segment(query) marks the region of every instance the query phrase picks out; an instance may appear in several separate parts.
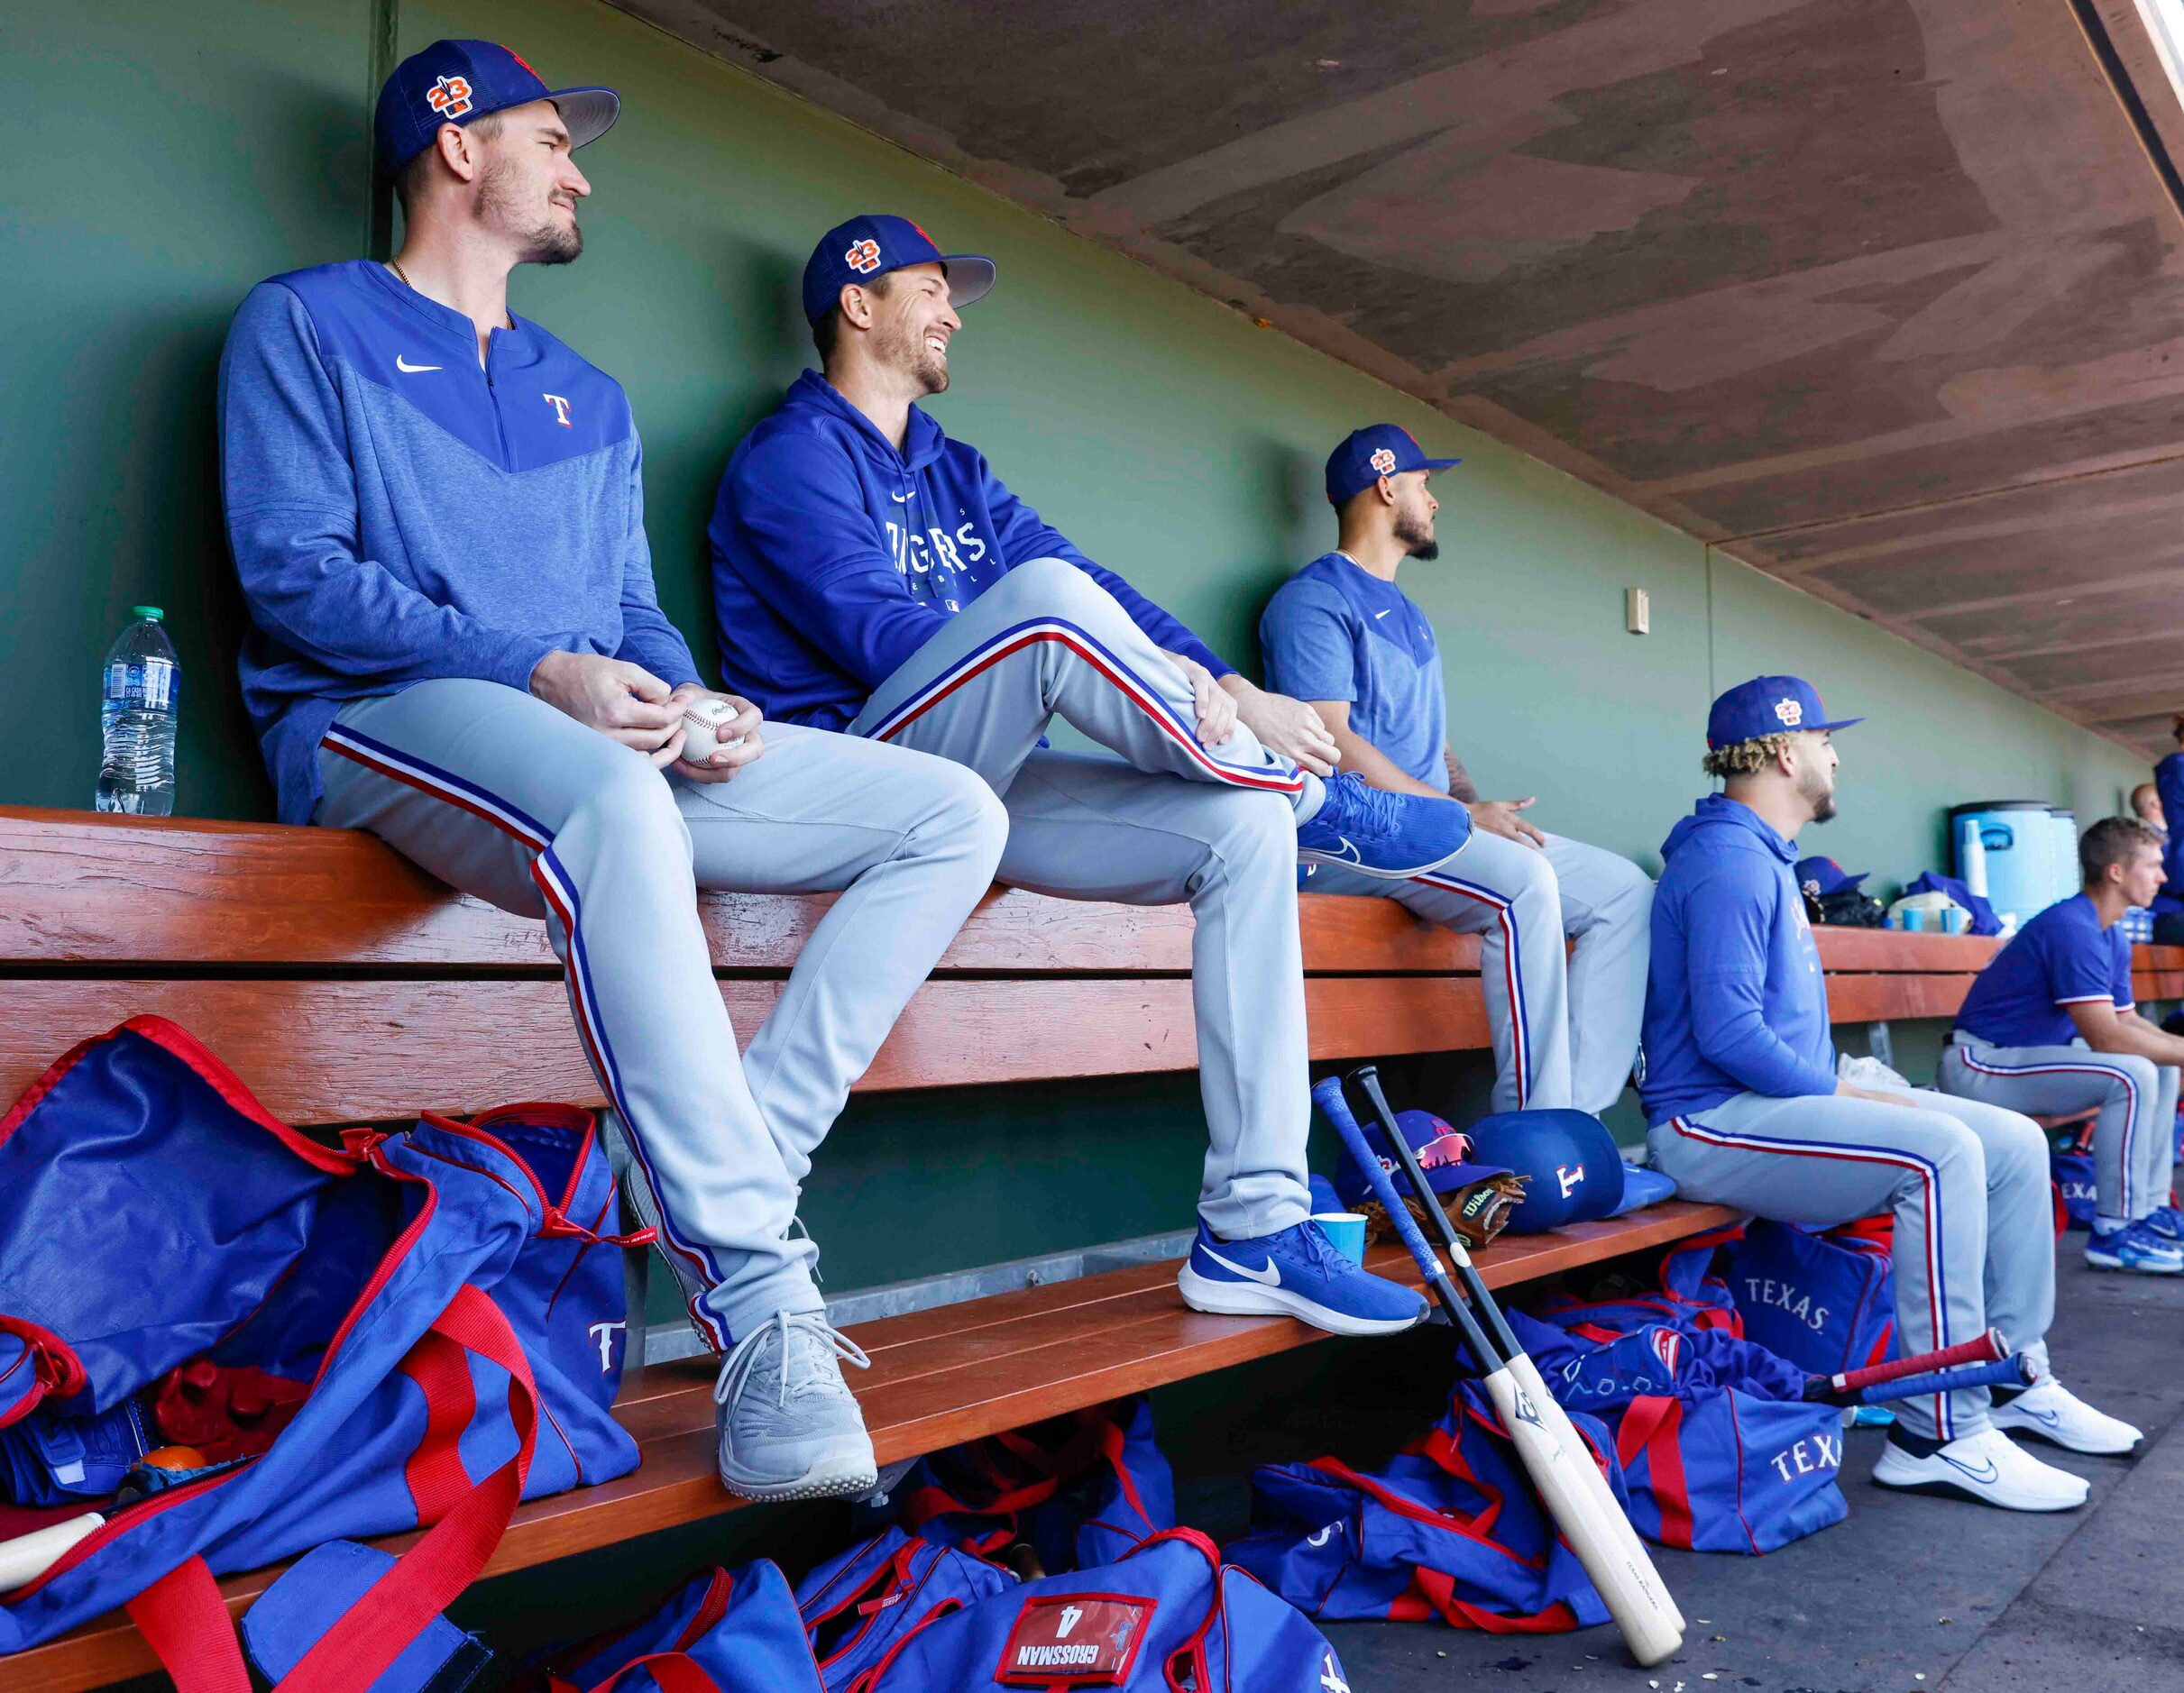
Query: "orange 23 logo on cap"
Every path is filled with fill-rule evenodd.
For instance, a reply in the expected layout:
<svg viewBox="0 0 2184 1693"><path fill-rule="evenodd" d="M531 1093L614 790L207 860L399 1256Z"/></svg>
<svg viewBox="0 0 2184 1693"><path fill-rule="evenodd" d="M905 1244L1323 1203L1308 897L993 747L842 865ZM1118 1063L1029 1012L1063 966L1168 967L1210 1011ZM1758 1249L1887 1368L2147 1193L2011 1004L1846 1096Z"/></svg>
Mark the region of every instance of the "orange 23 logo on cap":
<svg viewBox="0 0 2184 1693"><path fill-rule="evenodd" d="M441 76L426 96L427 103L444 122L459 118L472 110L473 90L465 77L459 76Z"/></svg>
<svg viewBox="0 0 2184 1693"><path fill-rule="evenodd" d="M1379 474L1385 476L1395 473L1397 462L1395 456L1390 449L1383 447L1375 451L1371 456L1369 462Z"/></svg>
<svg viewBox="0 0 2184 1693"><path fill-rule="evenodd" d="M844 254L845 261L854 270L862 274L868 274L877 270L881 262L881 252L875 239L866 238L851 245Z"/></svg>

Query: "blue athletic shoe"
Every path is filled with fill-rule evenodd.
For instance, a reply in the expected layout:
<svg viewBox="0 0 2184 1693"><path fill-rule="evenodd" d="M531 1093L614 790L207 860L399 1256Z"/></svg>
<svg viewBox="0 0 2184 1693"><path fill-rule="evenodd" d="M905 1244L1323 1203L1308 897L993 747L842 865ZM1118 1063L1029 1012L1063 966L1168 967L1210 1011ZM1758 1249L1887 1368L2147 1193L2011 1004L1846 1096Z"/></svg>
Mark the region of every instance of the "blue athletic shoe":
<svg viewBox="0 0 2184 1693"><path fill-rule="evenodd" d="M1191 1254L1177 1279L1186 1304L1201 1312L1236 1315L1288 1314L1329 1332L1346 1335L1380 1335L1402 1332L1425 1320L1429 1309L1422 1295L1356 1267L1333 1247L1317 1224L1308 1222L1271 1235L1234 1241L1220 1240L1201 1221Z"/></svg>
<svg viewBox="0 0 2184 1693"><path fill-rule="evenodd" d="M1306 864L1342 865L1368 876L1403 880L1436 868L1455 855L1469 839L1473 824L1464 805L1443 798L1396 793L1372 788L1354 773L1340 773L1324 781L1325 797L1318 812L1298 827L1298 858Z"/></svg>
<svg viewBox="0 0 2184 1693"><path fill-rule="evenodd" d="M2142 1221L2143 1225L2161 1240L2180 1249L2184 1249L2184 1213L2173 1206L2161 1206Z"/></svg>
<svg viewBox="0 0 2184 1693"><path fill-rule="evenodd" d="M2152 1275L2184 1275L2184 1250L2158 1236L2143 1220L2105 1235L2096 1230L2087 1246L2085 1258L2089 1267L2106 1270L2122 1270Z"/></svg>

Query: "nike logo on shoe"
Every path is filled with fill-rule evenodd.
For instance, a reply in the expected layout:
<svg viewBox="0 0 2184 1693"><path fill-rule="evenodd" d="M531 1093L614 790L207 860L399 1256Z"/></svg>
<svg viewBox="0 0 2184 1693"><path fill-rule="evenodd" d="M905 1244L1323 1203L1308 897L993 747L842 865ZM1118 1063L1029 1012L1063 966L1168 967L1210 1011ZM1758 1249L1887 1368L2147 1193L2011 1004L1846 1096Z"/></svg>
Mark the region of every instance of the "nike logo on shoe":
<svg viewBox="0 0 2184 1693"><path fill-rule="evenodd" d="M1345 837L1339 837L1338 840L1340 852L1331 852L1328 856L1339 858L1344 862L1363 864L1363 856L1357 846Z"/></svg>
<svg viewBox="0 0 2184 1693"><path fill-rule="evenodd" d="M1279 1268L1271 1259L1261 1268L1252 1269L1232 1262L1202 1245L1200 1249L1216 1264L1247 1280L1271 1286L1279 1286L1281 1278Z"/></svg>
<svg viewBox="0 0 2184 1693"><path fill-rule="evenodd" d="M1976 1468L1944 1453L1937 1453L1943 1460L1975 1482L1984 1485L1993 1485L2000 1478L1996 1465L1991 1458L1983 1460L1980 1468Z"/></svg>
<svg viewBox="0 0 2184 1693"><path fill-rule="evenodd" d="M434 365L409 364L403 356L398 353L395 367L403 373L422 373L441 371L444 367Z"/></svg>

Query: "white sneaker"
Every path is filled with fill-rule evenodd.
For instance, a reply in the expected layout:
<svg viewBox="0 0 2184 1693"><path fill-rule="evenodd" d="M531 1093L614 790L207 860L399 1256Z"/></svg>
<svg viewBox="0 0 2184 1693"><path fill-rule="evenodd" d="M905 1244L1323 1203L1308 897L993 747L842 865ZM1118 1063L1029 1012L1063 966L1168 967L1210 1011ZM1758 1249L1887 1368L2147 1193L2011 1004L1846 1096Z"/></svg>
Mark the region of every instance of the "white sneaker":
<svg viewBox="0 0 2184 1693"><path fill-rule="evenodd" d="M1997 1402L1989 1409L1992 1425L2006 1432L2036 1437L2077 1452L2097 1455L2121 1455L2130 1452L2143 1438L2140 1429L2090 1407L2050 1375L2005 1404Z"/></svg>
<svg viewBox="0 0 2184 1693"><path fill-rule="evenodd" d="M840 1376L840 1360L868 1368L867 1356L830 1325L823 1313L781 1313L739 1341L730 1354L716 1382L719 1474L728 1490L757 1502L867 1496L877 1484L876 1456L856 1400Z"/></svg>
<svg viewBox="0 0 2184 1693"><path fill-rule="evenodd" d="M2089 1496L2088 1482L2036 1459L2014 1446L1999 1429L1992 1427L1957 1439L1921 1458L1891 1438L1871 1475L1877 1485L1892 1488L1964 1497L2001 1508L2028 1512L2061 1511L2082 1505Z"/></svg>

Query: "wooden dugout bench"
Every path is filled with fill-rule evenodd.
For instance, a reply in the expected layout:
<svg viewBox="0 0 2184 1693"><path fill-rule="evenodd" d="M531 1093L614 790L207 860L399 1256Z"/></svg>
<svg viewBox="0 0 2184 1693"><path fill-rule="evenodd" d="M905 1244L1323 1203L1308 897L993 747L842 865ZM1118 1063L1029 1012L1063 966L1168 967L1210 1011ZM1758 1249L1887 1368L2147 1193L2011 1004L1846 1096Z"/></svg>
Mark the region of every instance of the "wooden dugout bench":
<svg viewBox="0 0 2184 1693"><path fill-rule="evenodd" d="M302 1125L408 1118L427 1107L460 1113L524 1097L599 1103L541 926L451 892L369 837L339 831L0 808L0 1105L13 1099L71 1044L141 1012L166 1015L206 1040L276 1114ZM904 1090L1194 1068L1188 910L1069 902L996 888L902 1018L860 1088ZM864 1323L849 1331L875 1360L855 1381L882 1463L1290 1349L1322 1337L1289 1320L1207 1317L1181 1305L1171 1264L1156 1262ZM1309 896L1301 901L1313 1058L1375 1057L1489 1046L1476 942L1419 923L1390 901ZM714 1478L711 1364L693 1359L647 1366L626 1377L617 1413L644 1449L642 1468L619 1481L523 1505L487 1573L521 1569L737 1508ZM1952 937L1822 930L1835 1020L1868 1023L1951 1014L1995 943ZM724 1002L746 1040L770 1007L826 899L709 895L701 902ZM1720 1207L1674 1202L1627 1218L1496 1243L1479 1260L1490 1284L1507 1286L1667 1242L1733 1219ZM134 1627L117 1615L0 1663L0 1684L17 1693L93 1688L158 1667ZM2148 998L2184 994L2184 948L2142 954ZM239 1613L271 1579L268 1570L223 1581L231 1610ZM1375 1267L1417 1280L1403 1253L1379 1249Z"/></svg>

